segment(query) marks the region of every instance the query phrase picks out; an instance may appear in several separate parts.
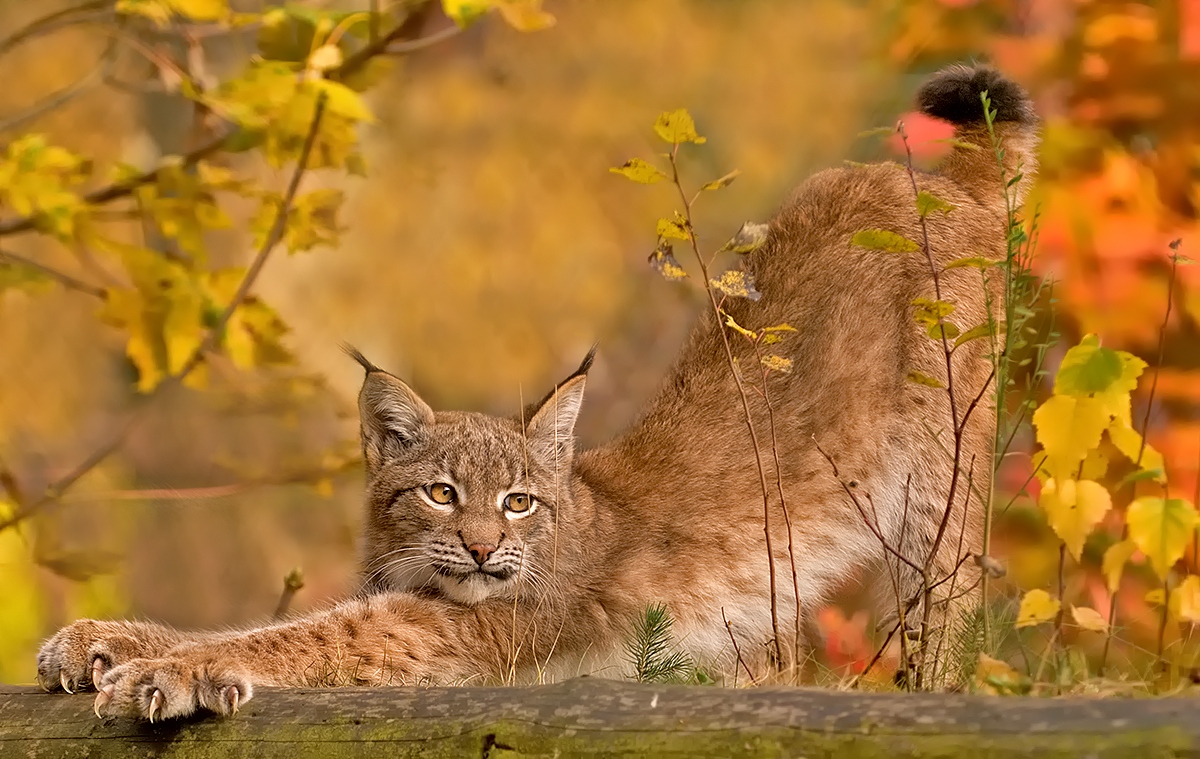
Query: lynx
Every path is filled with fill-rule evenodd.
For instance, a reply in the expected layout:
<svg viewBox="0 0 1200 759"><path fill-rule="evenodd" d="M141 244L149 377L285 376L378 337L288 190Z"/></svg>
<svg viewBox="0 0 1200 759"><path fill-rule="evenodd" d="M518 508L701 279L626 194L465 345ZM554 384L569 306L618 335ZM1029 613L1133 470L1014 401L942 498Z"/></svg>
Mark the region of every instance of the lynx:
<svg viewBox="0 0 1200 759"><path fill-rule="evenodd" d="M888 599L919 599L920 576L903 562L893 591L884 543L918 563L930 555L940 529L949 533L931 562L936 576L947 576L961 563L959 587L969 587L981 536L979 493L988 490L995 409L988 404L991 366L986 339L967 343L952 353L959 419L974 400L958 460L973 472L971 489L961 484L949 524L942 526L953 468L951 410L946 392L909 381L911 371L947 382L944 350L914 320L914 299L933 296L931 269L923 251L903 255L855 246L855 231L881 228L922 241L913 185L904 165L882 163L822 171L800 186L770 221L767 243L745 261L764 297L727 303L729 315L750 329L788 321L799 330L786 345L795 370L768 376L784 502L772 486L768 512L774 557L779 644L775 646L763 500L751 439L713 314L702 317L655 398L630 430L598 448L577 452L573 433L593 356L539 401L510 418L431 409L408 385L356 354L366 373L358 401L366 476L366 516L360 593L328 609L295 619L239 631L192 633L144 622L78 620L46 641L38 657L39 680L47 689L95 689L98 715L168 720L204 710L228 716L253 697L255 686L524 682L582 674L622 675L621 648L634 621L649 603L665 602L675 622L676 643L708 671L729 676L737 665L764 674L799 645L797 624L861 571L874 572ZM916 185L953 204L952 211L928 216L928 239L937 267L967 256L1005 257L1005 189L983 118L981 92L989 92L1010 176L1023 172L1015 191L1023 199L1034 175L1038 120L1023 90L991 68L956 66L935 74L917 94L922 112L955 124L957 141L936 173L917 172ZM956 304L955 322L966 327L984 322L987 296L979 270L956 266L941 273L942 297ZM749 409L759 440L770 440L766 405L752 392ZM945 583L936 590L941 619L959 605ZM749 347L733 342L740 366L755 365ZM775 460L766 446L767 482L775 483ZM788 542L797 567L792 581Z"/></svg>

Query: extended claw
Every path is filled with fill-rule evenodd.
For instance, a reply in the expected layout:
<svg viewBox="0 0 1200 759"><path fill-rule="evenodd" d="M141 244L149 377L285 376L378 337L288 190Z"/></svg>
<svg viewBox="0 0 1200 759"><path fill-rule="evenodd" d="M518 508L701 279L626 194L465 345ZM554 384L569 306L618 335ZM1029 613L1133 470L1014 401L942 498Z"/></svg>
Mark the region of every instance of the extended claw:
<svg viewBox="0 0 1200 759"><path fill-rule="evenodd" d="M98 689L100 688L100 682L105 670L105 665L104 661L101 657L97 656L94 660L92 667L92 674L91 674L93 686Z"/></svg>
<svg viewBox="0 0 1200 759"><path fill-rule="evenodd" d="M62 689L69 694L73 694L73 692L69 685L68 679L63 671L60 671L60 682Z"/></svg>
<svg viewBox="0 0 1200 759"><path fill-rule="evenodd" d="M163 696L162 692L156 688L154 690L154 694L150 696L150 721L154 723L154 715L158 714L162 709Z"/></svg>
<svg viewBox="0 0 1200 759"><path fill-rule="evenodd" d="M103 719L103 715L101 713L101 709L109 703L115 690L115 685L110 684L99 690L94 701L94 711L97 717Z"/></svg>
<svg viewBox="0 0 1200 759"><path fill-rule="evenodd" d="M230 707L230 714L233 715L237 713L240 702L240 693L237 687L231 685L226 689L225 694L226 700Z"/></svg>

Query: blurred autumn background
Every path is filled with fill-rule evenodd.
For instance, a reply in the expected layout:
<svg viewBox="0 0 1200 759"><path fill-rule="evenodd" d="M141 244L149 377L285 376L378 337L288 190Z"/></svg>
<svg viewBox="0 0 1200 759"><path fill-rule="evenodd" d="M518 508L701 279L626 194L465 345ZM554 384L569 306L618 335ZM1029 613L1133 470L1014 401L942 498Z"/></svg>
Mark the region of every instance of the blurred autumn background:
<svg viewBox="0 0 1200 759"><path fill-rule="evenodd" d="M237 180L281 194L291 171L256 151L208 155L201 178L215 187L222 212L142 215L155 198L136 194L101 205L90 222L100 233L0 234L0 594L0 682L30 682L39 640L79 616L138 616L189 628L244 624L272 613L289 570L301 566L305 581L291 608L316 608L353 588L361 485L354 400L362 372L337 349L346 340L414 385L433 406L509 413L574 367L593 341L601 344L579 432L587 445L628 424L670 363L700 302L694 292L663 281L647 264L656 219L672 201L670 186L632 188L607 168L661 150L649 126L660 111L686 106L709 141L684 167L699 182L740 168L740 179L699 211L698 234L723 239L746 220L765 220L793 185L822 167L895 155L896 145L857 139L860 130L905 119L920 161L936 159L946 128L906 113L918 82L946 62L989 60L1031 89L1045 122L1041 177L1032 203L1040 209L1036 273L1054 279L1054 321L1062 336L1047 364L1089 332L1156 365L1170 269L1168 242L1181 237L1185 256L1200 249L1200 0L1125 3L1108 0L546 0L545 13L522 25L492 14L460 32L438 3L382 2L385 25L408 24L403 41L360 73L372 119L357 125L358 147L305 178L311 236L270 257L248 300L241 346L210 352L191 381L156 387L198 338L174 334L170 305L129 316L111 293L138 279L137 250L236 273L252 259L271 218ZM78 189L103 188L119 164L144 172L209 140L221 119L194 107L187 90L233 80L273 28L312 41L311 10L366 11L366 1L291 3L268 24L269 2L231 2L234 11L261 17L257 25L169 18L197 2L142 0L85 3L0 1L0 139L12 161L16 140L31 132L92 161ZM1179 268L1147 438L1166 458L1173 495L1194 499L1200 458L1200 266ZM1052 584L1059 546L1031 499L1018 496L1031 479L1028 441L1018 445L1002 470L994 552L1009 568L996 596ZM874 650L873 625L850 603L821 613L825 663L835 671L859 670ZM1125 660L1152 648L1158 619L1142 599L1155 581L1131 573L1118 604ZM1099 610L1110 604L1099 566L1103 543L1094 541L1068 577L1067 595ZM108 446L114 450L61 491L47 491ZM26 214L10 197L0 210L0 225ZM173 194L186 199L189 171L178 170ZM1133 407L1139 425L1148 399L1145 381Z"/></svg>

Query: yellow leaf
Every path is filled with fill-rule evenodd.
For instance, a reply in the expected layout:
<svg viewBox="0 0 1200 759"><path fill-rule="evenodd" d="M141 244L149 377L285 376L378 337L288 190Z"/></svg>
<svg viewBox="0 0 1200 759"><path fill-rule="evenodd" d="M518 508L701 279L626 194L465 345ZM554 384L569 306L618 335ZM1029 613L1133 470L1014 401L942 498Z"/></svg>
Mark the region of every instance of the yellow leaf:
<svg viewBox="0 0 1200 759"><path fill-rule="evenodd" d="M465 28L490 10L493 6L492 0L442 0L443 12L461 28Z"/></svg>
<svg viewBox="0 0 1200 759"><path fill-rule="evenodd" d="M758 334L751 330L744 328L737 323L732 316L726 313L724 313L726 325L743 335L752 341L757 340Z"/></svg>
<svg viewBox="0 0 1200 759"><path fill-rule="evenodd" d="M1137 549L1137 545L1130 540L1124 540L1110 546L1106 551L1102 561L1102 571L1105 577L1108 590L1112 593L1116 593L1120 584L1120 579L1125 565Z"/></svg>
<svg viewBox="0 0 1200 759"><path fill-rule="evenodd" d="M1003 661L991 657L981 653L975 671L975 684L979 691L996 695L1008 693L1018 693L1026 691L1029 685L1028 678Z"/></svg>
<svg viewBox="0 0 1200 759"><path fill-rule="evenodd" d="M690 239L690 235L687 226L686 219L677 213L675 219L670 219L660 218L657 223L656 231L659 238L666 238L677 239L686 241Z"/></svg>
<svg viewBox="0 0 1200 759"><path fill-rule="evenodd" d="M763 295L755 289L753 277L749 273L739 269L725 271L719 280L710 280L710 285L728 296L735 297L743 297L753 301L759 300Z"/></svg>
<svg viewBox="0 0 1200 759"><path fill-rule="evenodd" d="M770 229L769 224L750 222L745 222L730 240L721 248L721 252L729 251L741 254L749 254L759 249L766 243Z"/></svg>
<svg viewBox="0 0 1200 759"><path fill-rule="evenodd" d="M227 0L167 0L170 7L179 15L197 21L220 21L229 15L230 11Z"/></svg>
<svg viewBox="0 0 1200 759"><path fill-rule="evenodd" d="M686 278L688 274L675 258L672 245L664 241L660 240L659 244L649 257L648 261L654 269L658 271L667 281L677 281Z"/></svg>
<svg viewBox="0 0 1200 759"><path fill-rule="evenodd" d="M556 23L554 16L542 10L542 0L492 0L495 6L509 25L519 31L527 32L543 30L552 26Z"/></svg>
<svg viewBox="0 0 1200 759"><path fill-rule="evenodd" d="M343 84L325 79L319 79L312 83L326 98L326 108L329 112L353 121L373 123L375 118L360 94Z"/></svg>
<svg viewBox="0 0 1200 759"><path fill-rule="evenodd" d="M633 158L620 167L609 168L610 172L622 175L631 180L643 184L652 184L667 178L667 175L652 164L640 158Z"/></svg>
<svg viewBox="0 0 1200 759"><path fill-rule="evenodd" d="M1088 452L1099 445L1103 432L1108 426L1110 417L1101 402L1092 398L1078 398L1056 395L1047 400L1035 413L1033 417L1038 442L1043 446L1047 455L1047 466L1054 477L1061 479L1074 476L1080 463L1084 460Z"/></svg>
<svg viewBox="0 0 1200 759"><path fill-rule="evenodd" d="M1097 482L1089 480L1074 481L1069 479L1061 481L1049 479L1042 488L1039 503L1046 513L1049 525L1064 543L1073 557L1078 561L1087 538L1111 507L1111 497L1107 490Z"/></svg>
<svg viewBox="0 0 1200 759"><path fill-rule="evenodd" d="M702 185L701 189L709 191L720 189L725 187L732 183L741 173L739 169L735 169L719 178Z"/></svg>
<svg viewBox="0 0 1200 759"><path fill-rule="evenodd" d="M1099 612L1092 608L1086 607L1073 606L1071 609L1072 616L1076 624L1082 629L1095 632L1105 633L1108 628L1107 622Z"/></svg>
<svg viewBox="0 0 1200 759"><path fill-rule="evenodd" d="M674 144L689 142L700 144L705 143L707 139L697 134L693 118L686 109L679 109L674 111L661 113L654 125L654 130L664 141Z"/></svg>
<svg viewBox="0 0 1200 759"><path fill-rule="evenodd" d="M1200 624L1200 576L1190 575L1171 592L1171 613L1176 619L1194 624Z"/></svg>
<svg viewBox="0 0 1200 759"><path fill-rule="evenodd" d="M914 370L907 373L907 380L910 382L938 389L944 388L944 384L935 378Z"/></svg>
<svg viewBox="0 0 1200 759"><path fill-rule="evenodd" d="M772 371L778 371L784 373L791 373L793 364L792 359L784 358L773 354L761 357L762 364Z"/></svg>
<svg viewBox="0 0 1200 759"><path fill-rule="evenodd" d="M1147 603L1158 606L1164 604L1165 594L1164 589L1158 588L1145 593L1144 599Z"/></svg>
<svg viewBox="0 0 1200 759"><path fill-rule="evenodd" d="M153 314L147 310L142 294L137 290L109 289L101 312L101 319L107 323L122 329L127 333L126 354L138 370L138 390L144 393L153 390L164 377L155 345L157 341L156 334L157 330Z"/></svg>
<svg viewBox="0 0 1200 759"><path fill-rule="evenodd" d="M1192 505L1181 499L1165 499L1157 497L1140 497L1128 506L1126 517L1130 538L1147 557L1158 576L1165 580L1172 566L1182 557L1200 519Z"/></svg>
<svg viewBox="0 0 1200 759"><path fill-rule="evenodd" d="M1131 461L1139 464L1139 471L1156 471L1160 474L1153 479L1160 482L1165 482L1165 462L1162 455L1148 444L1143 444L1143 439L1140 434L1118 418L1107 430L1110 440L1119 451Z"/></svg>
<svg viewBox="0 0 1200 759"><path fill-rule="evenodd" d="M1015 624L1017 628L1032 626L1053 620L1058 613L1061 607L1060 601L1050 596L1045 590L1035 589L1027 592L1021 601L1017 620Z"/></svg>

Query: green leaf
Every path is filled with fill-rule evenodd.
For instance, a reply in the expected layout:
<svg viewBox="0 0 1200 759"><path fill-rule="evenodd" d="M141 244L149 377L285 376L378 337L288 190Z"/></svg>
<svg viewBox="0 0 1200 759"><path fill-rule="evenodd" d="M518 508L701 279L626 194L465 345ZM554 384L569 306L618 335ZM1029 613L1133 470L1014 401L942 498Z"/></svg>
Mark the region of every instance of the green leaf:
<svg viewBox="0 0 1200 759"><path fill-rule="evenodd" d="M987 323L983 323L972 328L960 334L955 340L955 347L974 340L991 336L991 326ZM997 331L1001 327L997 325Z"/></svg>
<svg viewBox="0 0 1200 759"><path fill-rule="evenodd" d="M916 200L916 206L919 216L923 219L935 212L940 212L944 215L949 213L955 206L927 191L922 190L918 192Z"/></svg>
<svg viewBox="0 0 1200 759"><path fill-rule="evenodd" d="M918 297L911 302L915 307L914 320L919 324L928 328L936 326L939 321L944 319L954 312L955 304L945 301L937 301L922 297Z"/></svg>
<svg viewBox="0 0 1200 759"><path fill-rule="evenodd" d="M652 164L640 158L633 158L620 167L610 168L609 171L623 176L633 181L643 184L653 184L667 178L667 175Z"/></svg>
<svg viewBox="0 0 1200 759"><path fill-rule="evenodd" d="M858 139L874 137L889 136L896 133L896 127L878 127L861 131L857 135Z"/></svg>
<svg viewBox="0 0 1200 759"><path fill-rule="evenodd" d="M757 302L763 295L755 289L753 278L749 273L739 269L735 269L724 272L720 279L709 280L711 285L726 295L733 297L742 297Z"/></svg>
<svg viewBox="0 0 1200 759"><path fill-rule="evenodd" d="M1154 468L1156 469L1141 469L1131 473L1122 478L1118 484L1117 489L1139 482L1150 480L1159 481L1165 481L1165 474L1162 469Z"/></svg>
<svg viewBox="0 0 1200 759"><path fill-rule="evenodd" d="M698 144L705 143L707 139L697 134L692 116L685 108L660 114L654 125L655 132L665 141L676 145L686 142Z"/></svg>
<svg viewBox="0 0 1200 759"><path fill-rule="evenodd" d="M769 224L745 222L735 235L721 247L720 252L732 252L740 254L748 254L762 247L768 239L770 228Z"/></svg>
<svg viewBox="0 0 1200 759"><path fill-rule="evenodd" d="M1120 352L1102 347L1094 334L1083 337L1079 344L1069 349L1064 357L1056 376L1054 392L1061 395L1087 396L1116 389L1120 392L1131 392L1136 386L1136 381L1146 366L1145 362L1128 354L1134 361L1123 361Z"/></svg>
<svg viewBox="0 0 1200 759"><path fill-rule="evenodd" d="M959 330L957 326L952 323L943 321L944 322L931 324L927 329L927 333L930 338L939 342L944 339L949 342L953 342L955 338L959 335Z"/></svg>
<svg viewBox="0 0 1200 759"><path fill-rule="evenodd" d="M894 232L878 229L869 229L856 232L850 241L854 245L874 250L900 253L911 252L918 250L918 244Z"/></svg>
<svg viewBox="0 0 1200 759"><path fill-rule="evenodd" d="M649 256L648 263L668 281L678 281L688 277L687 273L674 256L672 245L664 241L660 241L659 245Z"/></svg>
<svg viewBox="0 0 1200 759"><path fill-rule="evenodd" d="M907 373L907 380L913 383L937 389L941 389L945 387L943 383L936 379L920 372L914 370Z"/></svg>
<svg viewBox="0 0 1200 759"><path fill-rule="evenodd" d="M704 184L700 189L710 191L720 189L725 187L732 183L741 173L739 169L735 169L717 179Z"/></svg>

